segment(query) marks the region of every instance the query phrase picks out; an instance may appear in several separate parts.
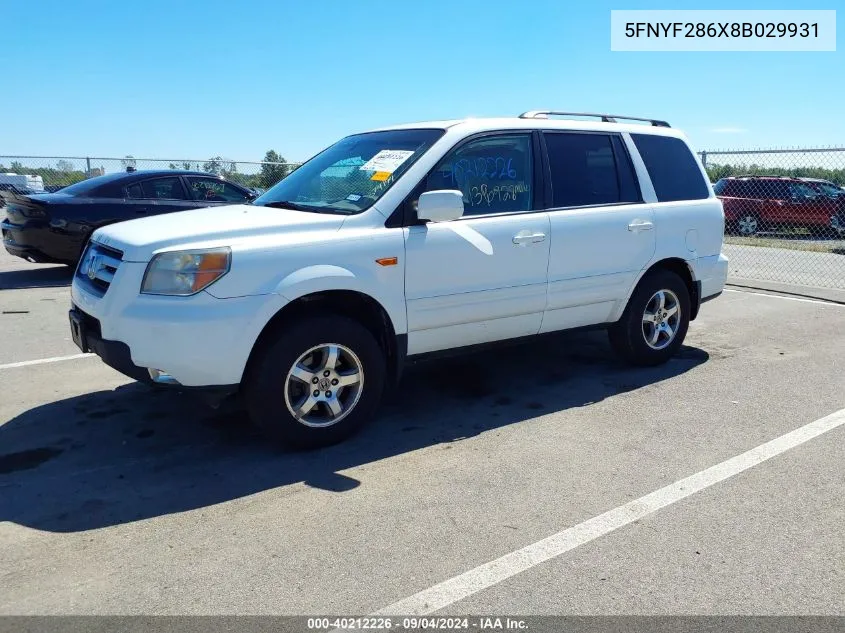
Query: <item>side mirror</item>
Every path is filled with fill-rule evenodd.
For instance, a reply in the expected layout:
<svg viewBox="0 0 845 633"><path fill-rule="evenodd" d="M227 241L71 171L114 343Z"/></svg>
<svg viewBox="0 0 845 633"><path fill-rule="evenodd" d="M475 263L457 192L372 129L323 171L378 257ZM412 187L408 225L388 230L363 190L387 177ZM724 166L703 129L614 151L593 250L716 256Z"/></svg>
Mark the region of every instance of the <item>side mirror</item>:
<svg viewBox="0 0 845 633"><path fill-rule="evenodd" d="M417 217L421 220L427 220L435 222L446 222L456 220L462 217L464 210L463 195L461 191L455 190L438 190L426 192L420 195L417 205Z"/></svg>

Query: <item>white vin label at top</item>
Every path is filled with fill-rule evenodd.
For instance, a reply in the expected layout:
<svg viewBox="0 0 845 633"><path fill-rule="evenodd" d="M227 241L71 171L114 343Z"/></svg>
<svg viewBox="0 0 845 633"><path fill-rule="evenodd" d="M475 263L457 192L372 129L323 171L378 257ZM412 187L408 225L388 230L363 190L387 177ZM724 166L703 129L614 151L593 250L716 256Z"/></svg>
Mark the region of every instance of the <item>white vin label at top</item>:
<svg viewBox="0 0 845 633"><path fill-rule="evenodd" d="M611 15L611 51L782 51L791 52L810 51L836 51L836 10L612 10Z"/></svg>
<svg viewBox="0 0 845 633"><path fill-rule="evenodd" d="M415 152L407 150L381 150L361 167L360 170L382 172L392 173Z"/></svg>

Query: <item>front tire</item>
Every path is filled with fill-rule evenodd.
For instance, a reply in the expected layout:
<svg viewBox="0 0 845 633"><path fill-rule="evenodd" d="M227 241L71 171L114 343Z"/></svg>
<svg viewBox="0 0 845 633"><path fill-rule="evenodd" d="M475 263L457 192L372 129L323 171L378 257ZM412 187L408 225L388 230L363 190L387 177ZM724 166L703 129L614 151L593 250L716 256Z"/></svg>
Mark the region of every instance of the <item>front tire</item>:
<svg viewBox="0 0 845 633"><path fill-rule="evenodd" d="M643 277L632 295L620 320L608 329L609 339L614 350L625 360L638 366L655 366L666 362L675 354L684 341L689 325L691 303L689 291L684 281L676 273L666 270L656 270Z"/></svg>
<svg viewBox="0 0 845 633"><path fill-rule="evenodd" d="M285 445L300 448L313 448L330 445L346 439L373 417L381 398L385 375L385 354L371 332L361 324L345 317L331 315L304 319L280 329L264 343L256 359L250 366L244 387L247 408L251 419L265 434Z"/></svg>

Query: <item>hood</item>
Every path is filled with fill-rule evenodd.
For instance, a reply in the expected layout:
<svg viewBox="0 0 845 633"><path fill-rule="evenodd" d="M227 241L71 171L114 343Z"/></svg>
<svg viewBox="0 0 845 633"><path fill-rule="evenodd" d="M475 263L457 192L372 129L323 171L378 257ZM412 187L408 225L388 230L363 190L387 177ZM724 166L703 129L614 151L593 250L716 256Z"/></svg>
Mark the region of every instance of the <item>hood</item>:
<svg viewBox="0 0 845 633"><path fill-rule="evenodd" d="M155 251L171 248L195 248L211 246L231 246L244 239L258 235L280 234L287 241L298 241L303 238L303 233L338 230L343 223L345 216L248 205L229 205L178 212L121 222L101 228L94 232L92 240L122 251L124 261L144 262L149 261Z"/></svg>

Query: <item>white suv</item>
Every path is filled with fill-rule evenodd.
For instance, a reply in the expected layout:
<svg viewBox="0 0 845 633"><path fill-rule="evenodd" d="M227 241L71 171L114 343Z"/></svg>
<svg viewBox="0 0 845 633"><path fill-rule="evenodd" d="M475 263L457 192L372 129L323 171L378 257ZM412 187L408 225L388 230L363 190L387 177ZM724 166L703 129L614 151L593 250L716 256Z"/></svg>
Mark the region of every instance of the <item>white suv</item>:
<svg viewBox="0 0 845 633"><path fill-rule="evenodd" d="M397 126L349 136L316 155L251 204L201 209L118 223L95 231L73 279L70 319L73 338L83 350L96 352L110 366L139 381L200 390L219 396L242 393L253 422L290 445L313 446L340 441L373 416L384 389L395 384L407 359L435 352L585 326L607 327L613 347L626 359L641 366L663 363L678 350L702 302L719 294L726 280L727 260L721 253L724 219L722 207L684 136L663 121L535 110L514 118L457 120ZM622 124L617 118L645 122Z"/></svg>

